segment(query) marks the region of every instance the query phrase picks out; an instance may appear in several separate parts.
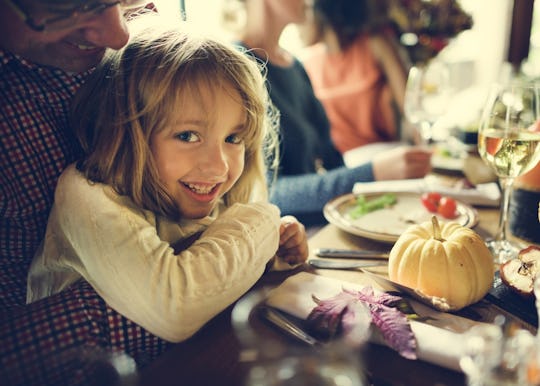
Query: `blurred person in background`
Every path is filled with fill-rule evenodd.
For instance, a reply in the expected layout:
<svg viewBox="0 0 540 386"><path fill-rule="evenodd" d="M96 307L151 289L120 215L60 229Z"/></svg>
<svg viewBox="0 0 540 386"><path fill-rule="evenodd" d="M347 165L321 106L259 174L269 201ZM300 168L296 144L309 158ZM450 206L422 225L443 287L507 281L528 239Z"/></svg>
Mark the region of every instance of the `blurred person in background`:
<svg viewBox="0 0 540 386"><path fill-rule="evenodd" d="M405 89L407 77L407 66L402 59L395 37L378 22L381 18L377 16L371 0L314 0L312 11L302 27L304 41L308 46L302 54L302 61L312 82L315 93L324 106L331 125L331 138L337 149L342 153L360 146L373 143L399 141L400 137L399 127L403 109Z"/></svg>
<svg viewBox="0 0 540 386"><path fill-rule="evenodd" d="M224 20L233 25L244 11L245 23L239 28L238 43L247 54L264 64L268 88L272 102L280 112L281 151L277 176L271 188L271 201L281 209L282 215L293 215L307 226L326 224L322 211L325 204L336 196L352 192L355 182L423 177L431 170L431 151L420 148L402 146L377 154L371 161L352 168L346 168L341 154L334 146L330 137L330 125L324 108L315 95L307 73L298 59L280 45L280 38L285 27L292 24L301 24L305 22L308 8L304 0L229 0L225 3Z"/></svg>

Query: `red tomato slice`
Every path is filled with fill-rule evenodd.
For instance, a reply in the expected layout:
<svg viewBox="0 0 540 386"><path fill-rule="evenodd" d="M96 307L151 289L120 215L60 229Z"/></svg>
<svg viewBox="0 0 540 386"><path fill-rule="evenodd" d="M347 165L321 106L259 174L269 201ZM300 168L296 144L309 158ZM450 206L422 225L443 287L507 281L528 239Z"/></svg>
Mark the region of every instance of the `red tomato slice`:
<svg viewBox="0 0 540 386"><path fill-rule="evenodd" d="M442 197L439 202L438 208L437 209L437 213L444 217L444 218L451 219L457 217L457 212L456 214L457 206L456 201L453 199L449 197Z"/></svg>
<svg viewBox="0 0 540 386"><path fill-rule="evenodd" d="M436 213L438 209L439 202L441 198L440 194L436 192L426 192L421 195L421 201L424 206L428 211L432 213Z"/></svg>

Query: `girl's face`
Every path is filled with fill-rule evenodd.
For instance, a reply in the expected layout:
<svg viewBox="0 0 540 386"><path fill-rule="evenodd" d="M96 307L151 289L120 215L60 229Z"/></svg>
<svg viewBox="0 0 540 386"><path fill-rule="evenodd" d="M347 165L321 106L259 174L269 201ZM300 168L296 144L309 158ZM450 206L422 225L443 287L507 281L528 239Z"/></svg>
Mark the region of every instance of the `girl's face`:
<svg viewBox="0 0 540 386"><path fill-rule="evenodd" d="M243 141L243 130L246 123L246 112L238 92L230 86L210 89L206 84L200 84L200 98L185 97L182 106L174 111L169 124L162 130L151 135L150 144L151 150L156 162L160 180L164 183L167 191L177 203L183 217L193 219L206 217L215 208L220 198L231 189L243 172L244 164L245 145Z"/></svg>

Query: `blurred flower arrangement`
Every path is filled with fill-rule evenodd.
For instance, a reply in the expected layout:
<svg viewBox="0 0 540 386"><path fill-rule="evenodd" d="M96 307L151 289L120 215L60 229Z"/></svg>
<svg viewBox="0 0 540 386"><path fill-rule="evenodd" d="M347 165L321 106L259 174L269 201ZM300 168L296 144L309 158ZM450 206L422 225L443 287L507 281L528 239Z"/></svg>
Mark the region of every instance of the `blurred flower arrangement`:
<svg viewBox="0 0 540 386"><path fill-rule="evenodd" d="M371 5L376 7L381 18L385 18L386 24L390 25L407 51L410 59L414 63L424 63L434 57L448 44L450 40L461 32L471 28L473 24L472 17L463 10L457 0L388 0L381 2L376 1Z"/></svg>

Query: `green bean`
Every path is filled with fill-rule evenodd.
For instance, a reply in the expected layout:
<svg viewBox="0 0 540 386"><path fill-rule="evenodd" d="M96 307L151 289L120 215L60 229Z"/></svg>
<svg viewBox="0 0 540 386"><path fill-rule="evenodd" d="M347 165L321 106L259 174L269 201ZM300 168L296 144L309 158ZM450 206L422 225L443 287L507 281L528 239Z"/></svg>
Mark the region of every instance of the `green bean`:
<svg viewBox="0 0 540 386"><path fill-rule="evenodd" d="M381 196L375 197L368 201L364 195L358 195L356 199L356 203L354 207L349 211L349 215L352 219L356 219L368 213L394 205L397 201L395 194L390 193L386 193Z"/></svg>

